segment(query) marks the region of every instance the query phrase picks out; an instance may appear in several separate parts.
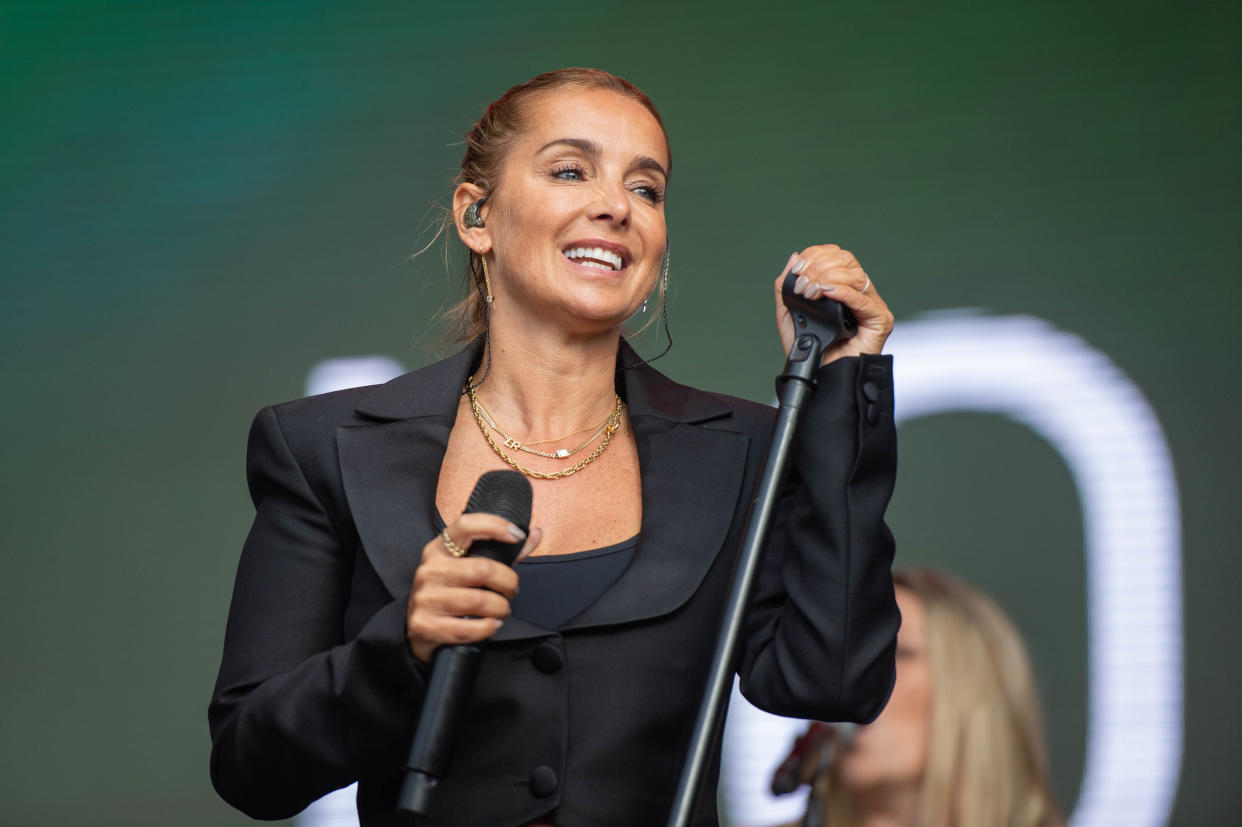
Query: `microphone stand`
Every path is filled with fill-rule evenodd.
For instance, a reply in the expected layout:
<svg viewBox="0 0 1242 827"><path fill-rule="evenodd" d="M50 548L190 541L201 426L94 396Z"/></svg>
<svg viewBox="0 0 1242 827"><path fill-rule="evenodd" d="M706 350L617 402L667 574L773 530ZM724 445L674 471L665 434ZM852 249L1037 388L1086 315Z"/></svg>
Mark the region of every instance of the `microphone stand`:
<svg viewBox="0 0 1242 827"><path fill-rule="evenodd" d="M798 277L790 271L782 284L782 298L795 324L796 338L783 371L777 380L779 408L768 453L752 504L706 687L667 827L689 827L710 750L723 720L724 703L731 689L734 664L749 599L754 587L799 416L814 387L815 375L824 349L840 338L850 338L858 328L850 309L837 302L823 299L810 301L792 291Z"/></svg>

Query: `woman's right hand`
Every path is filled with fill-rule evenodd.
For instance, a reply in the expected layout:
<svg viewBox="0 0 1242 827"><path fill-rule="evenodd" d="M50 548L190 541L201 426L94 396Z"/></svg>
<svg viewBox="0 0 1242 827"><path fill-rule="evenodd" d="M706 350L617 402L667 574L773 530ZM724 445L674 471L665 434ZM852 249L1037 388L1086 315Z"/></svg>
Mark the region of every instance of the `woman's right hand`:
<svg viewBox="0 0 1242 827"><path fill-rule="evenodd" d="M454 557L438 534L424 546L420 562L415 572L407 606L406 635L411 651L421 661L428 663L438 646L477 642L491 637L510 613L509 601L517 591L518 577L513 568L483 557ZM475 540L496 540L511 543L524 538L521 529L501 517L485 513L465 513L446 528L449 537L459 548L468 549ZM515 563L532 552L541 539L541 531L537 528L531 531Z"/></svg>

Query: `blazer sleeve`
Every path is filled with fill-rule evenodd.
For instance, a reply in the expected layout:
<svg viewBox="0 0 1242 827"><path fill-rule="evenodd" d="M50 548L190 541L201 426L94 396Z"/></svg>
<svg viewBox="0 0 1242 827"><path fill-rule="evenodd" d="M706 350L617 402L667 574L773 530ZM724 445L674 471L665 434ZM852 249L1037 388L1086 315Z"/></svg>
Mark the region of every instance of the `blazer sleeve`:
<svg viewBox="0 0 1242 827"><path fill-rule="evenodd" d="M221 797L255 819L289 818L321 795L358 779L372 767L393 768L401 758L424 694L426 673L405 644L405 599L394 600L379 608L351 641L342 638L352 570L352 544L345 544L285 438L276 408L265 408L255 419L248 444L247 475L256 513L240 559L228 618L222 662L209 710L212 782Z"/></svg>
<svg viewBox="0 0 1242 827"><path fill-rule="evenodd" d="M817 384L795 433L791 463L747 620L747 645L739 664L742 692L753 704L774 714L830 721L871 721L883 708L891 692L895 675L896 632L900 623L891 573L895 542L883 519L896 475L896 441L890 356L866 355L835 360L818 371Z"/></svg>

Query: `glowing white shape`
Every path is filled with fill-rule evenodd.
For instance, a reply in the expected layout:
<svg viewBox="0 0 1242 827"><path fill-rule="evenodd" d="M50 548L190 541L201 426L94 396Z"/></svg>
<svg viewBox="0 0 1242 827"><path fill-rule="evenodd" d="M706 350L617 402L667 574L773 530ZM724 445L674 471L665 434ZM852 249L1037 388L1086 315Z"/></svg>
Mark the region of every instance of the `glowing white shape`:
<svg viewBox="0 0 1242 827"><path fill-rule="evenodd" d="M1062 455L1076 484L1082 507L1086 564L1088 640L1088 722L1083 782L1071 822L1078 827L1124 824L1142 827L1166 824L1177 786L1182 746L1182 652L1180 514L1172 462L1161 427L1142 394L1107 357L1078 338L1035 318L943 314L899 325L892 338L897 422L951 411L998 412L1030 427Z"/></svg>
<svg viewBox="0 0 1242 827"><path fill-rule="evenodd" d="M729 822L733 827L756 827L796 822L805 812L808 791L806 787L784 796L772 796L769 790L773 774L792 746L795 739L806 730L807 721L771 715L756 708L742 696L735 678L725 725L720 785Z"/></svg>
<svg viewBox="0 0 1242 827"><path fill-rule="evenodd" d="M324 360L314 365L308 375L306 382L306 395L314 395L359 386L384 383L405 372L404 365L390 357L379 355L335 358Z"/></svg>
<svg viewBox="0 0 1242 827"><path fill-rule="evenodd" d="M1176 791L1182 748L1182 653L1180 517L1174 470L1161 427L1142 394L1106 356L1076 337L1029 316L989 317L956 310L897 325L886 350L898 354L893 363L898 423L927 415L964 411L1002 414L1024 424L1048 441L1066 462L1082 503L1086 565L1088 637L1088 726L1083 780L1072 820L1075 827L1153 827L1166 824ZM763 767L774 767L803 725L757 711L735 693L726 730L724 784L725 801L737 824L771 824L788 818L782 801L767 794Z"/></svg>

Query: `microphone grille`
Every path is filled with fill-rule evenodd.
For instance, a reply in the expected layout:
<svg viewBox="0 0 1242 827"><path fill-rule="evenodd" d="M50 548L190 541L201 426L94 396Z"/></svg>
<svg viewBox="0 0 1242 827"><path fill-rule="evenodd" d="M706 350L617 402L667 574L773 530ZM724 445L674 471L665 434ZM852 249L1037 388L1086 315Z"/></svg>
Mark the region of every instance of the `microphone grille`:
<svg viewBox="0 0 1242 827"><path fill-rule="evenodd" d="M526 531L529 526L533 497L530 483L521 473L511 470L497 470L487 472L480 476L465 508L466 513L490 513L503 517Z"/></svg>

